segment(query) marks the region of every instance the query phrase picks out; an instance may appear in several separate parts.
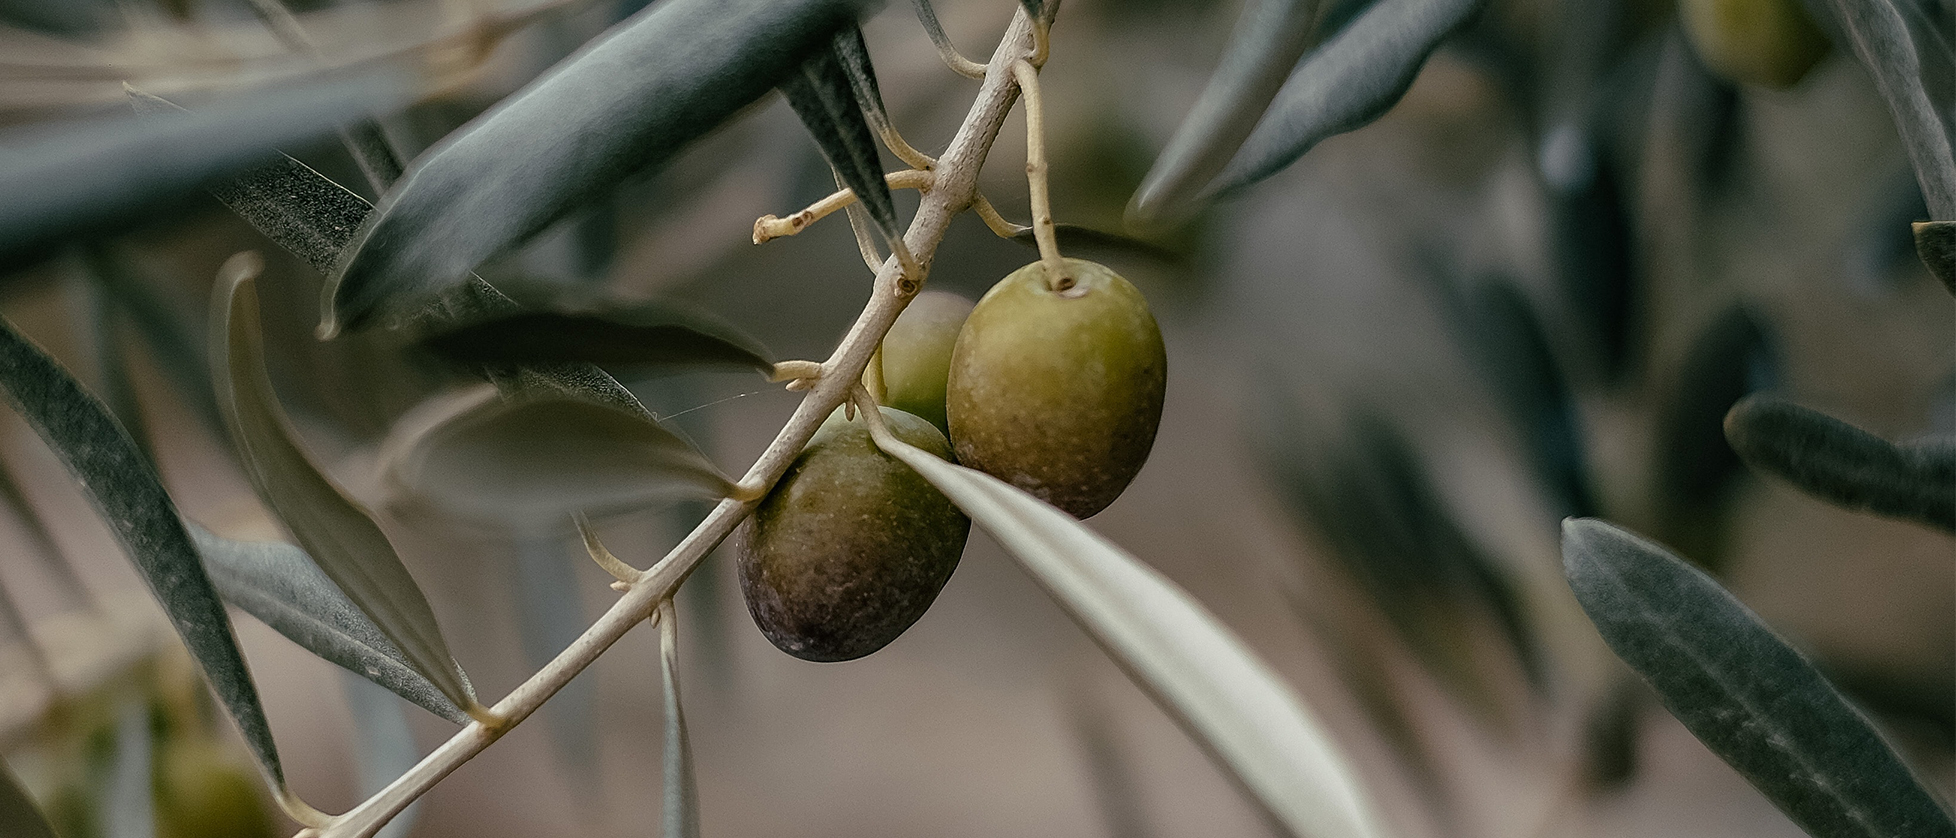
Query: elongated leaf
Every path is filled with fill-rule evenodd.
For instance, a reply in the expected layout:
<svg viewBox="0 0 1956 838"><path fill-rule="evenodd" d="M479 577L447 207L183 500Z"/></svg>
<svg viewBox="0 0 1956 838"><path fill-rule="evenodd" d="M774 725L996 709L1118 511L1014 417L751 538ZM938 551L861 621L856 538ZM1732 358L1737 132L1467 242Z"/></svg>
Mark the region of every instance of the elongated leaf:
<svg viewBox="0 0 1956 838"><path fill-rule="evenodd" d="M1271 815L1294 835L1321 838L1388 835L1375 816L1357 776L1328 734L1287 685L1205 609L1167 579L1065 513L990 475L948 463L895 439L877 444L925 477L999 541L1044 588L1169 712L1191 732Z"/></svg>
<svg viewBox="0 0 1956 838"><path fill-rule="evenodd" d="M1446 36L1462 25L1483 7L1486 0L1380 0L1336 35L1306 56L1230 163L1206 192L1210 195L1226 193L1261 180L1288 166L1323 139L1362 127L1385 113L1408 89L1422 64Z"/></svg>
<svg viewBox="0 0 1956 838"><path fill-rule="evenodd" d="M1764 321L1743 304L1734 304L1713 316L1688 345L1657 416L1655 459L1652 490L1666 541L1679 545L1716 572L1722 565L1725 517L1729 503L1728 488L1746 472L1723 432L1724 417L1734 404L1750 393L1771 388L1779 373L1775 343Z"/></svg>
<svg viewBox="0 0 1956 838"><path fill-rule="evenodd" d="M1831 6L1846 30L1857 57L1870 72L1895 121L1933 220L1956 221L1956 154L1952 154L1952 140L1923 83L1921 61L1905 19L1891 0L1831 0Z"/></svg>
<svg viewBox="0 0 1956 838"><path fill-rule="evenodd" d="M691 497L723 498L731 489L727 478L691 445L656 422L602 404L545 393L506 399L486 387L433 402L399 424L381 451L388 482L403 498L488 524L519 528L564 527L576 513L603 514L642 508L658 502Z"/></svg>
<svg viewBox="0 0 1956 838"><path fill-rule="evenodd" d="M57 838L53 828L4 762L0 760L0 833L15 838Z"/></svg>
<svg viewBox="0 0 1956 838"><path fill-rule="evenodd" d="M900 235L894 202L883 173L878 150L878 140L859 105L860 84L846 68L835 43L828 49L817 52L781 81L780 88L805 127L816 140L825 158L862 202L887 242ZM838 43L850 37L846 30L833 39ZM857 70L870 71L865 60ZM873 75L869 75L871 91L874 87Z"/></svg>
<svg viewBox="0 0 1956 838"><path fill-rule="evenodd" d="M413 667L465 711L477 706L464 674L451 656L424 595L371 515L329 480L301 448L279 404L264 365L257 296L252 284L260 267L254 254L241 254L226 263L219 278L217 313L213 318L213 358L221 401L234 442L257 494L332 581L367 614Z"/></svg>
<svg viewBox="0 0 1956 838"><path fill-rule="evenodd" d="M1947 440L1898 446L1842 421L1774 397L1761 394L1748 397L1733 407L1724 420L1726 438L1748 466L1782 477L1808 493L1847 508L1908 519L1956 533L1956 445Z"/></svg>
<svg viewBox="0 0 1956 838"><path fill-rule="evenodd" d="M322 331L360 327L386 302L423 296L462 279L475 265L521 242L638 169L655 166L777 85L810 55L829 46L832 33L854 22L858 0L669 0L635 14L419 158L362 227L330 279L324 302Z"/></svg>
<svg viewBox="0 0 1956 838"><path fill-rule="evenodd" d="M202 555L207 572L224 600L240 608L306 650L457 724L467 724L468 716L426 678L417 673L405 656L357 606L298 547L278 542L246 542L222 538L190 522L188 528Z"/></svg>
<svg viewBox="0 0 1956 838"><path fill-rule="evenodd" d="M173 380L189 405L210 430L221 435L223 427L202 339L202 324L194 322L191 312L183 311L176 299L157 293L162 278L148 275L125 254L107 245L86 248L84 254L95 278L103 287L117 309L125 313L149 350L156 365Z"/></svg>
<svg viewBox="0 0 1956 838"><path fill-rule="evenodd" d="M1956 221L1941 221L1937 222L1917 222L1912 226L1918 255L1934 276L1942 282L1952 295L1956 295Z"/></svg>
<svg viewBox="0 0 1956 838"><path fill-rule="evenodd" d="M356 742L355 753L359 790L363 798L377 793L414 766L420 759L404 712L400 704L375 685L351 672L344 672L341 683L348 709L355 722ZM417 800L395 816L376 834L376 838L405 838L410 835L418 817L420 804Z"/></svg>
<svg viewBox="0 0 1956 838"><path fill-rule="evenodd" d="M765 370L772 368L765 349L751 338L711 318L662 304L642 304L626 309L589 313L516 311L439 330L422 341L424 347L452 361L478 365L531 365L582 362L615 366L729 365Z"/></svg>
<svg viewBox="0 0 1956 838"><path fill-rule="evenodd" d="M139 119L130 117L96 121L55 132L0 159L0 192L9 198L0 204L0 265L33 255L67 237L104 231L143 220L162 204L185 197L211 179L276 156L273 146L303 141L358 113L395 108L412 92L399 76L369 74L284 86L252 93L194 114L171 114Z"/></svg>
<svg viewBox="0 0 1956 838"><path fill-rule="evenodd" d="M701 833L697 787L690 745L681 704L678 676L677 631L674 605L670 598L661 602L657 613L660 636L660 668L666 722L663 773L663 822L665 838L699 838Z"/></svg>
<svg viewBox="0 0 1956 838"><path fill-rule="evenodd" d="M1578 600L1613 651L1653 686L1674 716L1799 825L1817 838L1940 838L1956 834L1956 827L1869 723L1817 670L1711 578L1654 544L1598 519L1571 519L1562 527L1565 572Z"/></svg>
<svg viewBox="0 0 1956 838"><path fill-rule="evenodd" d="M8 398L60 458L101 515L158 600L275 787L284 785L282 769L258 695L235 641L225 609L203 569L197 553L153 467L106 410L49 357L18 334L11 325L0 320L0 382Z"/></svg>
<svg viewBox="0 0 1956 838"><path fill-rule="evenodd" d="M864 36L860 26L844 28L834 36L832 46L833 53L845 74L851 91L864 117L872 128L878 132L888 129L891 125L875 74Z"/></svg>
<svg viewBox="0 0 1956 838"><path fill-rule="evenodd" d="M1319 0L1256 0L1245 7L1218 66L1203 91L1138 188L1129 210L1130 217L1142 223L1175 219L1192 206L1201 190L1222 170L1254 128L1309 44Z"/></svg>

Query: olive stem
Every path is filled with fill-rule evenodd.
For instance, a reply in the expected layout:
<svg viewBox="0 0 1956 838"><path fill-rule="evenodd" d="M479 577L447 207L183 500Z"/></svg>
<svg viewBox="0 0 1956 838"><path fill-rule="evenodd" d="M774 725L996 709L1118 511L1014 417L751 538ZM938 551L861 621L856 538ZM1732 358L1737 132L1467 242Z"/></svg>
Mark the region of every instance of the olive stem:
<svg viewBox="0 0 1956 838"><path fill-rule="evenodd" d="M1027 129L1027 159L1026 168L1029 184L1029 197L1033 215L1032 229L1045 270L1048 285L1055 293L1072 287L1072 278L1066 275L1064 262L1058 250L1050 203L1047 163L1044 146L1043 103L1036 68L1027 60L1021 59L1013 63L1012 71L1024 97Z"/></svg>
<svg viewBox="0 0 1956 838"><path fill-rule="evenodd" d="M474 720L379 792L322 827L300 830L298 838L370 838L390 819L530 715L638 623L650 617L713 548L719 545L755 508L759 498L728 498L720 500L702 521L663 558L630 582L630 589L566 649L493 706L505 723L492 726ZM1003 38L967 116L940 159L932 190L926 193L907 233L908 245L928 263L956 214L972 205L978 173L1019 92L1010 69L1029 46L1031 25L1020 9ZM921 285L922 275L907 277L894 259L880 268L869 302L822 369L822 373L775 438L753 464L739 485L769 486L778 480L824 419L847 398L878 344Z"/></svg>
<svg viewBox="0 0 1956 838"><path fill-rule="evenodd" d="M785 218L769 215L763 216L755 222L752 237L753 244L762 244L775 238L795 235L825 217L856 202L857 198L853 190L844 188ZM886 181L891 188L929 191L933 177L931 172L923 170L907 170L886 174Z"/></svg>
<svg viewBox="0 0 1956 838"><path fill-rule="evenodd" d="M1002 217L993 205L981 195L974 196L973 210L994 234L1001 238L1012 239L1033 228L1012 222Z"/></svg>

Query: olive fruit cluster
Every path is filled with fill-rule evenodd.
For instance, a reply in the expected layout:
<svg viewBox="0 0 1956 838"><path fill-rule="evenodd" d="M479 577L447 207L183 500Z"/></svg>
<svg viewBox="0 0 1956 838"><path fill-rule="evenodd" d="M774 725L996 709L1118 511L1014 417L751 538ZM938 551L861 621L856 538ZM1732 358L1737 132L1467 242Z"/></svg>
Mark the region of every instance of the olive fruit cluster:
<svg viewBox="0 0 1956 838"><path fill-rule="evenodd" d="M1139 471L1151 450L1163 406L1166 359L1159 329L1139 291L1104 265L1068 259L1057 282L1039 262L1006 276L976 304L942 292L926 292L911 302L885 338L881 352L884 422L897 438L940 457L991 473L1080 518L1097 513L1118 497ZM791 655L814 661L849 661L883 648L922 616L957 566L969 529L969 520L921 476L875 447L865 424L838 411L827 419L744 526L738 572L750 613L766 638Z"/></svg>

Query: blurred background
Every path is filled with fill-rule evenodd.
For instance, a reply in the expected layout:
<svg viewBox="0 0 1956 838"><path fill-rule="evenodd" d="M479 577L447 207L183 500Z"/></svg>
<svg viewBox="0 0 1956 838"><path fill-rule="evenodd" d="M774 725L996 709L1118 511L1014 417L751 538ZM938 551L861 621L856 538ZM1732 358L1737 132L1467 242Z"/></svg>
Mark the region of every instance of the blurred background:
<svg viewBox="0 0 1956 838"><path fill-rule="evenodd" d="M1192 592L1299 690L1358 763L1386 818L1406 836L1794 836L1800 831L1692 738L1602 645L1562 581L1558 522L1599 514L1658 539L1707 568L1841 684L1945 799L1956 782L1956 544L1921 526L1846 512L1747 472L1725 443L1720 420L1741 395L1769 389L1895 440L1956 433L1956 307L1915 257L1905 222L1928 217L1887 111L1863 68L1838 46L1779 89L1709 70L1672 4L1653 0L1497 0L1431 58L1396 109L1174 229L1068 252L1111 264L1148 294L1171 357L1167 405L1153 457L1124 497L1089 523ZM884 651L850 664L808 664L775 651L750 623L724 546L679 593L682 673L707 835L1275 835L1211 761L985 536L978 533L930 614ZM322 277L205 196L5 268L0 312L74 371L149 448L183 512L224 535L278 539L214 420L203 350L211 278L232 253L259 250L273 376L308 445L355 494L384 509L375 450L404 411L463 380L404 354L384 333L322 343L312 338ZM414 106L380 117L387 138L411 157L642 4L474 2L293 2L323 58L295 56L238 0L0 1L0 158L52 126L124 109L123 81L190 106L325 60L416 61L447 68ZM212 712L136 574L52 453L12 414L0 420L0 580L33 638L9 630L0 663L0 749L73 838L117 834L114 810L153 742L217 742L214 760L249 766L231 724ZM516 298L555 304L663 300L710 312L759 338L779 358L825 358L869 296L868 274L840 217L760 247L748 243L754 218L796 210L834 189L827 165L784 101L771 95L682 155L481 272ZM415 836L629 836L658 829L662 724L655 632L640 626L526 724L451 776L413 811ZM1203 88L1242 3L1066 0L1044 73L1056 219L1116 233L1133 190ZM383 519L481 694L499 697L573 639L616 596L571 535L518 535L416 513ZM295 789L320 809L340 812L455 729L234 615ZM799 398L746 372L630 378L635 394L731 473L745 471ZM942 66L907 2L891 2L863 25L893 122L921 150L943 149L977 87ZM936 256L929 286L974 297L1037 254L962 216ZM705 512L683 504L600 521L608 546L634 565L649 566ZM1015 115L992 152L980 188L1009 219L1027 219L1023 121ZM939 0L945 28L967 56L987 56L1016 6L1008 0ZM349 188L375 197L334 136L285 150ZM91 671L99 689L51 704L35 679L43 664ZM1956 31L1950 4L1928 0L1920 24ZM1367 3L1327 3L1327 32Z"/></svg>

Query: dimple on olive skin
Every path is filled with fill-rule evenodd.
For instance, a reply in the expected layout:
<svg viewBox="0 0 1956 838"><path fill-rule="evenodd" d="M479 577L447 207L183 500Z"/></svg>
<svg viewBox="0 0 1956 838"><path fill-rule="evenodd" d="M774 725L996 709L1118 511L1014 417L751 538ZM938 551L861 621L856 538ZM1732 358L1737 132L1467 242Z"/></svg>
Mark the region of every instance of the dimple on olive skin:
<svg viewBox="0 0 1956 838"><path fill-rule="evenodd" d="M743 527L737 572L751 616L764 635L780 649L805 661L834 662L861 658L887 645L923 615L956 568L969 531L970 520L916 472L876 449L861 418L845 419L840 409L825 422ZM879 414L896 438L948 460L950 444L930 422L885 406Z"/></svg>
<svg viewBox="0 0 1956 838"><path fill-rule="evenodd" d="M1086 260L1064 259L1067 282L1049 283L1044 263L1033 263L1005 277L977 303L960 333L952 359L947 394L947 411L954 448L960 464L988 472L1082 519L1101 511L1120 495L1146 462L1159 425L1165 391L1166 355L1159 328L1141 292L1109 268Z"/></svg>

